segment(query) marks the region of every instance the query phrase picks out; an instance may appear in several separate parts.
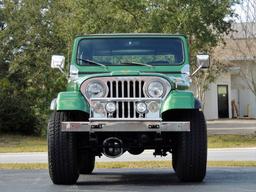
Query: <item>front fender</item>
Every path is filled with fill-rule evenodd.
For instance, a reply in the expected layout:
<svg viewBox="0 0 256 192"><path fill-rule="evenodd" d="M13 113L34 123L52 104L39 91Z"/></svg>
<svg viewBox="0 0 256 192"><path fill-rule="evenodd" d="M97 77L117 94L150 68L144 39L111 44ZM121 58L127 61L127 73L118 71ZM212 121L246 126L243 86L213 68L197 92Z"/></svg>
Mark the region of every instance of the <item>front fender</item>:
<svg viewBox="0 0 256 192"><path fill-rule="evenodd" d="M56 110L61 110L59 111L67 110L71 110L82 111L88 113L90 112L90 107L88 103L84 97L83 97L79 91L69 91L65 92L60 92L56 100Z"/></svg>
<svg viewBox="0 0 256 192"><path fill-rule="evenodd" d="M175 109L194 109L195 107L195 99L193 93L190 91L180 91L174 90L176 91L171 91L163 103L162 107L161 112L162 113L168 110Z"/></svg>

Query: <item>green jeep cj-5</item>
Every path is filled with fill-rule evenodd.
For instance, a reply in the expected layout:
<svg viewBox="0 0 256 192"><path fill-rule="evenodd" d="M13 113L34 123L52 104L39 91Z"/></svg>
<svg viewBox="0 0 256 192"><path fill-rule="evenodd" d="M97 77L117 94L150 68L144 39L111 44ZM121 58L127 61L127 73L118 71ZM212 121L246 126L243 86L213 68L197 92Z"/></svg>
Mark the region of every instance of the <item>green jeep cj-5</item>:
<svg viewBox="0 0 256 192"><path fill-rule="evenodd" d="M166 156L168 152L172 154L172 165L179 180L187 182L199 182L203 180L206 172L207 152L207 138L205 118L201 109L200 103L189 89L191 81L190 66L190 56L187 39L184 35L159 34L103 34L99 35L89 35L77 37L74 42L69 70L68 84L66 91L60 92L56 98L52 100L51 105L52 114L48 126L48 138L49 172L54 184L75 184L80 174L91 174L95 165L95 157L104 155L110 158L120 157L123 153L129 153L133 155L139 155L145 150L154 150L152 155ZM51 68L64 69L65 58L60 55L52 55ZM197 55L197 62L198 68L194 73L203 67L209 67L209 55Z"/></svg>

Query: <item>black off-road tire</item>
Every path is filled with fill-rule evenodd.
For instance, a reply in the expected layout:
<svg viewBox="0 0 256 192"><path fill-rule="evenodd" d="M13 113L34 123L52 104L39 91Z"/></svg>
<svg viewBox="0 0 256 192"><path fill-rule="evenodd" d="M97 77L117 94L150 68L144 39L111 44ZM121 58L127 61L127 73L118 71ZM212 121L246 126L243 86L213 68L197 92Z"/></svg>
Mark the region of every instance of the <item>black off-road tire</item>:
<svg viewBox="0 0 256 192"><path fill-rule="evenodd" d="M198 110L195 110L186 112L182 118L183 121L190 121L190 132L177 133L174 138L173 159L173 167L178 177L181 181L188 182L199 182L203 181L206 173L207 157L207 135L206 124L203 112Z"/></svg>
<svg viewBox="0 0 256 192"><path fill-rule="evenodd" d="M80 174L91 174L93 172L95 165L95 155L93 154L88 150L84 152L83 152L80 157L79 162L80 160L79 164L80 162L79 170Z"/></svg>
<svg viewBox="0 0 256 192"><path fill-rule="evenodd" d="M55 111L57 112L53 112L48 124L48 131L47 135L48 139L48 160L49 172L51 179L54 184L64 184L68 185L71 184L75 184L79 176L78 162L77 149L76 137L73 133L61 132L61 121L71 121L71 114L68 112L59 112Z"/></svg>

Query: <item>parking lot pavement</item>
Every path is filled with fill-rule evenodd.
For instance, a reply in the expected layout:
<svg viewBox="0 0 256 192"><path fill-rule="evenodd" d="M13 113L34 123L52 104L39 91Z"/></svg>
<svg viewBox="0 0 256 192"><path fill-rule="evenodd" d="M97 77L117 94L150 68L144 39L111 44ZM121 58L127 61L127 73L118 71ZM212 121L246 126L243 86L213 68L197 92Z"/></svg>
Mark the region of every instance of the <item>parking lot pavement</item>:
<svg viewBox="0 0 256 192"><path fill-rule="evenodd" d="M47 170L0 170L0 189L4 192L11 192L15 191L22 192L59 192L57 191L66 192L80 192L95 191L100 192L111 191L118 192L124 191L128 192L132 191L143 192L159 191L163 192L167 191L184 192L249 192L255 192L256 186L255 177L256 179L256 168L208 168L207 175L203 183L181 183L177 178L171 168L169 169L96 169L92 175L80 175L77 185L67 186L58 186L51 183Z"/></svg>

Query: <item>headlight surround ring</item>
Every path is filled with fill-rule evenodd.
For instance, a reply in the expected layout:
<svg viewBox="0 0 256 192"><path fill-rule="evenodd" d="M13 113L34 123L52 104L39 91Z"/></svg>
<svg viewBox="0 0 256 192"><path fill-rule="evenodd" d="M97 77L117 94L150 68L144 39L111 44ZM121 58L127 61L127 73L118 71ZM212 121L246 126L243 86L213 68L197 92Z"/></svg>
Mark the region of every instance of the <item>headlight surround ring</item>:
<svg viewBox="0 0 256 192"><path fill-rule="evenodd" d="M159 98L163 97L166 93L167 90L166 89L164 82L163 82L159 80L154 80L149 82L145 85L145 89L144 89L147 96L153 98Z"/></svg>
<svg viewBox="0 0 256 192"><path fill-rule="evenodd" d="M108 92L108 88L107 87L103 82L99 81L92 81L88 83L84 91L86 96L88 99L93 98L101 98L106 96Z"/></svg>

